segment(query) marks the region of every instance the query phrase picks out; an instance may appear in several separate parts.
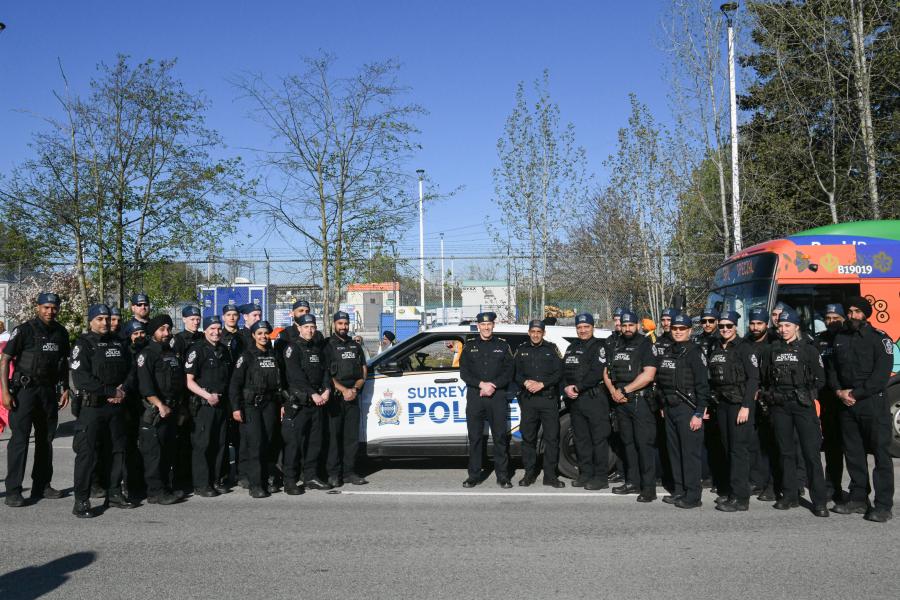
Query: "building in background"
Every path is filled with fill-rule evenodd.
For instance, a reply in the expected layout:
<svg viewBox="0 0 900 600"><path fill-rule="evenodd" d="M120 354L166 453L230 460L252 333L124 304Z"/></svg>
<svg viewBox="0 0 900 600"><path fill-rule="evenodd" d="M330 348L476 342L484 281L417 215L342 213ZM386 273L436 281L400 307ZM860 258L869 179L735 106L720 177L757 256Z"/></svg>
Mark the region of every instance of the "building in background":
<svg viewBox="0 0 900 600"><path fill-rule="evenodd" d="M500 322L512 323L516 321L516 302L515 288L506 280L465 280L461 282L462 304L462 320L474 320L479 312L491 311L496 313Z"/></svg>

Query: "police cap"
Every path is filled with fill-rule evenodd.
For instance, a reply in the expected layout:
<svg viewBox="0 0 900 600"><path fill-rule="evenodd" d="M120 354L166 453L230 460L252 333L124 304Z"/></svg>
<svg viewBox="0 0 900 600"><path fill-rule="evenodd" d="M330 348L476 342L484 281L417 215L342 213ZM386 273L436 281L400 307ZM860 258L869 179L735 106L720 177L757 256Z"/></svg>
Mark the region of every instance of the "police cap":
<svg viewBox="0 0 900 600"><path fill-rule="evenodd" d="M121 316L121 311L119 307L117 306L110 306L110 315L113 316Z"/></svg>
<svg viewBox="0 0 900 600"><path fill-rule="evenodd" d="M229 312L240 312L239 307L236 305L232 303L228 304L226 304L222 309L222 315L224 315L228 313Z"/></svg>
<svg viewBox="0 0 900 600"><path fill-rule="evenodd" d="M305 325L309 324L316 325L316 319L314 315L310 314L306 314L299 318L299 325Z"/></svg>
<svg viewBox="0 0 900 600"><path fill-rule="evenodd" d="M595 321L593 315L589 313L581 313L576 316L575 321L575 325L583 324L587 324L594 325Z"/></svg>
<svg viewBox="0 0 900 600"><path fill-rule="evenodd" d="M678 313L672 317L671 326L684 326L690 328L692 327L692 320L690 316L684 313Z"/></svg>
<svg viewBox="0 0 900 600"><path fill-rule="evenodd" d="M190 306L185 306L182 310L181 314L183 318L198 316L201 316L201 312L199 308L195 306L189 305Z"/></svg>
<svg viewBox="0 0 900 600"><path fill-rule="evenodd" d="M790 307L786 306L783 310L779 316L779 322L787 322L792 323L799 326L801 322L799 313Z"/></svg>
<svg viewBox="0 0 900 600"><path fill-rule="evenodd" d="M826 317L829 314L836 314L845 319L845 312L841 304L827 304L826 306L825 313Z"/></svg>
<svg viewBox="0 0 900 600"><path fill-rule="evenodd" d="M768 315L764 308L752 308L749 313L749 322L757 321L765 323L769 322L768 321Z"/></svg>
<svg viewBox="0 0 900 600"><path fill-rule="evenodd" d="M627 309L623 309L620 318L620 324L638 324L639 322L638 316L632 311Z"/></svg>
<svg viewBox="0 0 900 600"><path fill-rule="evenodd" d="M141 322L136 320L132 320L124 327L123 331L124 335L129 336L135 332L145 330L145 325Z"/></svg>
<svg viewBox="0 0 900 600"><path fill-rule="evenodd" d="M250 328L251 333L255 333L258 329L264 329L271 333L272 328L269 322L264 320L260 320L253 324Z"/></svg>
<svg viewBox="0 0 900 600"><path fill-rule="evenodd" d="M705 308L701 314L701 318L708 318L719 319L721 318L719 312L712 308Z"/></svg>
<svg viewBox="0 0 900 600"><path fill-rule="evenodd" d="M131 296L131 305L144 304L150 304L150 300L148 295L144 293L137 293Z"/></svg>
<svg viewBox="0 0 900 600"><path fill-rule="evenodd" d="M54 304L58 307L61 302L61 300L58 294L51 292L41 292L37 298L36 305Z"/></svg>
<svg viewBox="0 0 900 600"><path fill-rule="evenodd" d="M543 331L545 330L545 323L541 320L530 320L528 328L529 330L534 329L539 329Z"/></svg>
<svg viewBox="0 0 900 600"><path fill-rule="evenodd" d="M345 320L349 322L350 318L348 313L343 311L338 311L334 313L333 318L333 322L336 322L341 320Z"/></svg>
<svg viewBox="0 0 900 600"><path fill-rule="evenodd" d="M675 315L676 317L677 312L675 308L670 307L663 310L661 316L664 317L674 318Z"/></svg>
<svg viewBox="0 0 900 600"><path fill-rule="evenodd" d="M476 322L495 322L497 315L493 312L483 312L478 314L476 317Z"/></svg>
<svg viewBox="0 0 900 600"><path fill-rule="evenodd" d="M723 311L718 318L720 322L721 321L728 321L732 323L737 324L740 318L740 314L735 311Z"/></svg>
<svg viewBox="0 0 900 600"><path fill-rule="evenodd" d="M253 312L260 311L261 313L262 309L259 304L251 302L251 303L244 304L238 307L239 312L242 314L247 315Z"/></svg>
<svg viewBox="0 0 900 600"><path fill-rule="evenodd" d="M106 304L98 303L97 304L93 304L89 307L88 314L89 321L90 321L99 316L110 316L110 308Z"/></svg>
<svg viewBox="0 0 900 600"><path fill-rule="evenodd" d="M212 325L222 325L222 321L220 317L216 315L212 315L203 319L203 328L206 329Z"/></svg>
<svg viewBox="0 0 900 600"><path fill-rule="evenodd" d="M622 307L617 307L613 312L613 316L616 317L621 317L622 314L624 310Z"/></svg>
<svg viewBox="0 0 900 600"><path fill-rule="evenodd" d="M292 310L296 310L298 308L303 307L309 309L310 307L309 302L305 300L296 300L292 305Z"/></svg>

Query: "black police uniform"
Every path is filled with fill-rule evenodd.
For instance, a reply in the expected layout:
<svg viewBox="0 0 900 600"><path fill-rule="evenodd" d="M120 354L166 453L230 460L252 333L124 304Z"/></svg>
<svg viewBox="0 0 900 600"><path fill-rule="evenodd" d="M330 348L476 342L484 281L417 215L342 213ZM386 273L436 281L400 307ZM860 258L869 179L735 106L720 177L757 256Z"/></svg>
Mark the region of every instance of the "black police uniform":
<svg viewBox="0 0 900 600"><path fill-rule="evenodd" d="M130 340L124 341L129 351L131 366L125 385L126 397L124 404L124 415L126 438L126 446L124 458L124 473L123 480L127 489L126 496L134 500L146 496L146 488L143 465L143 458L139 448L140 426L144 410L139 389L137 374L137 360L141 352L146 347L147 341L145 337L133 344Z"/></svg>
<svg viewBox="0 0 900 600"><path fill-rule="evenodd" d="M184 360L186 359L188 349L195 343L205 339L203 333L198 330L193 332L186 330L182 330L172 336L170 343L173 350Z"/></svg>
<svg viewBox="0 0 900 600"><path fill-rule="evenodd" d="M74 388L80 399L81 406L75 426L73 448L76 454L74 468L74 494L76 502L89 501L93 471L101 465L108 470L101 479L106 483L108 496L111 503L119 505L126 503L121 490L124 458L127 442L125 415L125 398L121 402L111 403L107 399L114 397L119 387L125 389L133 360L126 345L116 333L101 334L90 332L79 336L72 351L70 366ZM98 451L110 453L104 461L99 461ZM100 444L105 439L107 443Z"/></svg>
<svg viewBox="0 0 900 600"><path fill-rule="evenodd" d="M608 486L609 438L611 431L609 404L604 389L603 374L607 359L605 343L601 340L593 337L587 340L577 338L570 343L564 356L563 388L574 385L579 396L574 400L565 398L570 414L579 466L579 476L572 485L584 485L592 489L601 489Z"/></svg>
<svg viewBox="0 0 900 600"><path fill-rule="evenodd" d="M357 381L364 378L366 363L362 347L350 338L343 338L335 333L328 338L324 348L324 353L329 372L331 391L325 410L328 418L329 443L326 467L330 481L337 479L339 484L342 479L356 476L355 465L359 442L360 412L359 404L361 388L353 401L347 401L332 383L336 381L345 387L353 387Z"/></svg>
<svg viewBox="0 0 900 600"><path fill-rule="evenodd" d="M262 351L254 345L243 353L236 363L230 382L229 395L232 410L241 410L244 423L241 430L243 468L242 475L247 477L252 494L266 495L269 477L275 475L276 450L273 444L281 406L281 373L273 350L268 347Z"/></svg>
<svg viewBox="0 0 900 600"><path fill-rule="evenodd" d="M848 408L841 403L840 423L848 472L850 476L850 501L865 502L868 496L869 482L866 451L873 453L875 464L872 475L872 482L875 494L874 505L875 510L890 512L893 504L894 478L890 446L892 436L890 405L886 389L893 363L893 342L886 334L864 322L857 332L846 326L835 338L833 361L828 377L831 390L851 389L856 403Z"/></svg>
<svg viewBox="0 0 900 600"><path fill-rule="evenodd" d="M729 471L728 464L726 434L721 428L718 413L719 406L714 396L707 408L708 419L704 421L703 478L711 477L712 487L716 489L719 496L728 495L729 491ZM717 331L710 333L703 331L691 338L698 345L704 355L708 358L712 349L719 343L720 339Z"/></svg>
<svg viewBox="0 0 900 600"><path fill-rule="evenodd" d="M513 379L513 357L508 343L495 335L486 340L477 334L464 344L460 358L460 377L466 385L466 415L469 449L468 472L468 482L473 483L480 479L484 452L484 421L488 421L493 442L493 457L498 484L508 484L510 478L508 453L509 429L507 419L508 407L507 388ZM480 382L493 383L496 389L491 397L481 397L479 386Z"/></svg>
<svg viewBox="0 0 900 600"><path fill-rule="evenodd" d="M176 485L189 489L192 484L192 438L193 426L191 422L192 415L189 409L188 397L189 393L185 387L185 396L179 404L178 424L176 431L175 477ZM199 331L192 332L184 330L173 335L170 340L170 345L184 364L189 348L195 343L204 339L203 334Z"/></svg>
<svg viewBox="0 0 900 600"><path fill-rule="evenodd" d="M185 376L181 360L168 343L163 344L151 339L138 356L137 363L138 385L144 408L141 419L139 436L141 452L144 460L144 474L148 496L151 502L163 500L172 494L172 480L170 471L174 467L177 419L179 406L184 396ZM151 396L155 396L172 410L165 419L161 417L158 408L146 400Z"/></svg>
<svg viewBox="0 0 900 600"><path fill-rule="evenodd" d="M696 431L690 430L690 421L695 416L702 418L709 401L708 371L705 357L697 344L687 341L673 344L659 357L656 375L656 383L663 402L666 427L666 437L673 478L673 496L676 505L690 507L699 505L701 498L702 456L703 435L702 428Z"/></svg>
<svg viewBox="0 0 900 600"><path fill-rule="evenodd" d="M638 491L649 496L655 496L656 482L656 455L655 444L657 437L656 403L651 386L627 394L627 402L621 404L613 403L620 436L624 446L626 475L626 486L622 491ZM616 388L621 390L636 379L646 367L655 367L654 345L644 336L636 334L629 338L622 335L607 357L608 377ZM656 345L657 353L667 346Z"/></svg>
<svg viewBox="0 0 900 600"><path fill-rule="evenodd" d="M10 387L13 405L9 412L9 424L11 435L7 448L7 474L5 483L8 497L21 494L27 460L29 437L34 427L35 453L32 471L32 496L39 497L50 485L53 473L52 454L52 444L57 429L60 393L58 387L68 380L68 366L66 360L69 354L70 346L68 335L64 327L54 320L46 324L38 318L33 318L14 329L2 353L14 360L14 372Z"/></svg>
<svg viewBox="0 0 900 600"><path fill-rule="evenodd" d="M229 330L223 325L220 343L228 349L233 363L244 353L246 338L241 333L242 329Z"/></svg>
<svg viewBox="0 0 900 600"><path fill-rule="evenodd" d="M520 388L518 398L521 413L520 430L522 437L522 457L527 481L533 481L538 474L537 455L537 441L539 426L543 433L542 437L544 446L543 467L545 483L556 479L559 451L559 391L558 386L562 376L562 360L556 344L543 340L536 346L530 340L521 344L516 351L514 362L515 382ZM526 379L543 383L544 387L536 393L529 392L524 386Z"/></svg>
<svg viewBox="0 0 900 600"><path fill-rule="evenodd" d="M318 462L322 448L322 435L324 407L316 405L312 399L312 394L321 394L330 387L329 370L323 350L314 338L308 341L301 338L287 343L283 351L286 386L288 393L281 430L284 443L283 466L286 489L297 484L301 476L304 483L316 479ZM299 464L302 456L302 470Z"/></svg>
<svg viewBox="0 0 900 600"><path fill-rule="evenodd" d="M799 441L814 510L824 509L827 500L820 452L822 439L814 402L819 388L825 379L825 375L821 358L814 346L798 338L789 343L782 340L773 341L766 350L760 363L760 379L765 401L768 405L779 453L782 499L775 505L779 508L789 508L798 505L799 486L797 465L798 461L795 431Z"/></svg>
<svg viewBox="0 0 900 600"><path fill-rule="evenodd" d="M729 343L719 339L708 354L708 367L711 391L711 402L717 405L718 427L727 462L728 479L724 487L718 487L719 496L727 495L745 506L750 496L750 452L751 440L755 435L754 424L756 395L759 388L758 359L750 342L737 337ZM749 410L748 420L742 424L737 424L737 416L742 407Z"/></svg>
<svg viewBox="0 0 900 600"><path fill-rule="evenodd" d="M228 450L230 456L226 457L229 461L234 460L234 474L229 473L230 469L226 469L226 474L232 479L236 479L242 463L241 458L243 456L240 449L240 436L241 424L234 420L229 413L226 418L227 438L227 443L231 450ZM220 343L228 349L230 355L232 366L242 354L245 348L245 338L241 333L242 329L237 329L230 331L223 325Z"/></svg>
<svg viewBox="0 0 900 600"><path fill-rule="evenodd" d="M191 393L188 404L192 419L191 432L191 472L195 491L207 490L212 487L218 486L224 477L226 464L226 426L231 410L228 396L232 367L230 352L221 342L213 344L204 339L193 344L188 350L184 366L186 375L193 375L196 384L209 393L218 395L219 401L214 407L204 398Z"/></svg>
<svg viewBox="0 0 900 600"><path fill-rule="evenodd" d="M706 356L709 357L710 353L721 340L718 332L714 331L712 333L708 333L705 331L701 331L700 333L692 337L692 341L699 345Z"/></svg>
<svg viewBox="0 0 900 600"><path fill-rule="evenodd" d="M827 496L838 502L843 500L842 484L844 457L842 437L840 429L840 416L842 403L827 383L818 390L818 398L820 405L820 416L823 438L823 447L825 458L825 471ZM832 370L833 354L833 345L837 332L827 330L822 332L815 337L814 345L821 356L827 375Z"/></svg>

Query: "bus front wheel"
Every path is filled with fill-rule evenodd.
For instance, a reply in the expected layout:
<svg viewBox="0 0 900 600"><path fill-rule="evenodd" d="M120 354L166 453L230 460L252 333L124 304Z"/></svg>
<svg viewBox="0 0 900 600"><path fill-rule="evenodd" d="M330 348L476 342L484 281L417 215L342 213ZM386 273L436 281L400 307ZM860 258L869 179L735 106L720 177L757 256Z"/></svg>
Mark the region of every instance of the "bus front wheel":
<svg viewBox="0 0 900 600"><path fill-rule="evenodd" d="M892 429L891 456L900 457L900 381L889 387L887 391L890 405Z"/></svg>

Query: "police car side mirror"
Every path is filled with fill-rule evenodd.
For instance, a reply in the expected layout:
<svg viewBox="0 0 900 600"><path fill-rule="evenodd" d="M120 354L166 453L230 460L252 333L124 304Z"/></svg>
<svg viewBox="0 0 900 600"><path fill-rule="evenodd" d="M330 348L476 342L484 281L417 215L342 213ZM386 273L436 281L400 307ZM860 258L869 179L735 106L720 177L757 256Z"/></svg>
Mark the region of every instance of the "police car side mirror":
<svg viewBox="0 0 900 600"><path fill-rule="evenodd" d="M377 366L376 371L380 374L391 376L401 376L403 372L399 365L399 363L395 361L390 361Z"/></svg>

